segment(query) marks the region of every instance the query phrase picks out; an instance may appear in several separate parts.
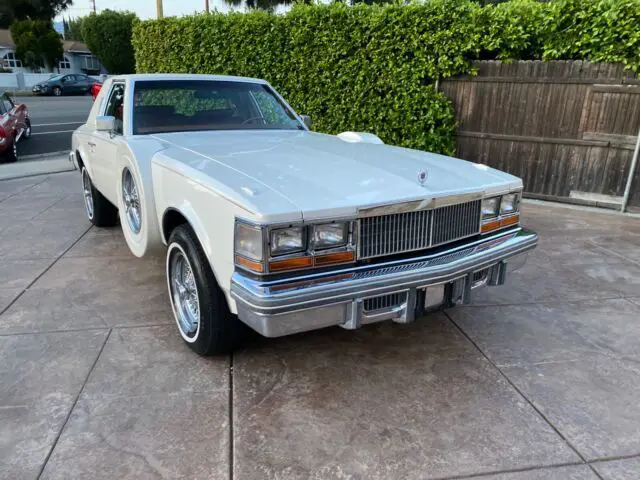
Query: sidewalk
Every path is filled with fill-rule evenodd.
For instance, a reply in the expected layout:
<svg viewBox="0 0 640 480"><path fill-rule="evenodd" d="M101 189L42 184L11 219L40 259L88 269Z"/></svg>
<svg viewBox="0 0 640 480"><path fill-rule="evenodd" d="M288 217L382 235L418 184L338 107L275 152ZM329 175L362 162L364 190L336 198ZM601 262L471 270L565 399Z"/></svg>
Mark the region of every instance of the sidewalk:
<svg viewBox="0 0 640 480"><path fill-rule="evenodd" d="M0 164L0 180L5 180L44 174L56 173L74 170L74 167L69 160L66 153L47 156L43 156L36 159L25 161L19 161L15 163L8 163Z"/></svg>

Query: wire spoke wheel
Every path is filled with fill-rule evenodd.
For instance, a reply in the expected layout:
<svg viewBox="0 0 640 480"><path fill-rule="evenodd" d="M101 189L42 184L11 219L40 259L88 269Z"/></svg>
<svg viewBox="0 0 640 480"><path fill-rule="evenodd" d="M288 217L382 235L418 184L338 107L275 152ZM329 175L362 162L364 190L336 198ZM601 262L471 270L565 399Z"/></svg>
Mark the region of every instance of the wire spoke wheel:
<svg viewBox="0 0 640 480"><path fill-rule="evenodd" d="M93 198L91 181L87 172L86 169L83 169L82 174L83 194L86 208L89 219L93 219L94 213L94 205Z"/></svg>
<svg viewBox="0 0 640 480"><path fill-rule="evenodd" d="M122 198L125 209L125 216L130 229L135 234L140 233L142 222L142 217L139 194L135 181L131 172L127 167L123 172L122 185Z"/></svg>
<svg viewBox="0 0 640 480"><path fill-rule="evenodd" d="M178 325L183 335L187 338L195 338L199 329L200 319L200 305L196 282L189 260L181 249L175 249L171 254L168 268L171 297Z"/></svg>

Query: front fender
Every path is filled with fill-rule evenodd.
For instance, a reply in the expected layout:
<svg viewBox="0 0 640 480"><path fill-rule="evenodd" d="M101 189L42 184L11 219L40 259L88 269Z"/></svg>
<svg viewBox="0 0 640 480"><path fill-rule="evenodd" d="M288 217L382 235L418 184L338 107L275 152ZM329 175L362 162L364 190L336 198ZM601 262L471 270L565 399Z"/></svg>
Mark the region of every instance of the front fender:
<svg viewBox="0 0 640 480"><path fill-rule="evenodd" d="M236 313L235 302L230 296L231 278L234 270L233 253L234 226L236 216L247 216L247 211L230 201L210 186L204 186L186 172L179 170L179 164L174 160L157 158L152 163L153 188L158 216L157 222L162 228L165 215L171 211L176 211L184 217L194 231L206 256L216 281L226 296L232 313ZM162 233L164 242L168 242L168 234Z"/></svg>

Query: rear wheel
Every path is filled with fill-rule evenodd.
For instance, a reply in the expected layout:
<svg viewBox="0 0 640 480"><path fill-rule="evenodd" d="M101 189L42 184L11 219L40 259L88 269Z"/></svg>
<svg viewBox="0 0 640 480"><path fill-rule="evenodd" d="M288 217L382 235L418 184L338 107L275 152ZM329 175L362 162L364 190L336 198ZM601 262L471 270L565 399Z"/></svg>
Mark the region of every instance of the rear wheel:
<svg viewBox="0 0 640 480"><path fill-rule="evenodd" d="M93 185L87 170L83 165L82 170L82 179L83 193L87 215L89 219L95 226L102 227L114 226L117 222L118 218L118 209L108 201Z"/></svg>
<svg viewBox="0 0 640 480"><path fill-rule="evenodd" d="M166 262L166 273L169 293L173 311L180 334L189 347L200 355L206 356L230 352L239 345L247 331L247 327L230 313L224 294L218 285L202 248L193 230L187 225L183 224L174 229L170 236Z"/></svg>

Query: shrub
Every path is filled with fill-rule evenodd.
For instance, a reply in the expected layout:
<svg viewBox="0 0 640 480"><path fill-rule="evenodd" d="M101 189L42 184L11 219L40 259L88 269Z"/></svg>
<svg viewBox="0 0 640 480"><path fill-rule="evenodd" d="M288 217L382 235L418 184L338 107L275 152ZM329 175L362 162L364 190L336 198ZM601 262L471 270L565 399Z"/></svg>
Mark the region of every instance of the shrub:
<svg viewBox="0 0 640 480"><path fill-rule="evenodd" d="M548 37L544 45L543 58L548 60L555 59L587 59L594 62L622 63L635 72L640 71L640 0L557 0L549 5L549 13L545 18L544 27Z"/></svg>
<svg viewBox="0 0 640 480"><path fill-rule="evenodd" d="M544 3L534 0L510 0L512 1L496 4L489 4L480 10L476 20L478 27L483 33L481 43L481 58L492 59L538 59L542 58L545 37L544 22L549 10L549 3Z"/></svg>
<svg viewBox="0 0 640 480"><path fill-rule="evenodd" d="M296 5L284 16L261 12L201 15L141 22L135 26L133 34L137 70L141 72L182 72L226 74L265 78L300 112L311 115L318 130L330 133L350 130L375 132L387 143L451 154L454 147L454 117L451 102L434 88L435 79L472 73L469 60L477 58L492 59L587 59L593 61L621 62L637 72L640 67L640 0L558 0L551 2L516 0L483 6L470 0L429 0L423 3L349 6L341 2L325 5Z"/></svg>
<svg viewBox="0 0 640 480"><path fill-rule="evenodd" d="M133 39L138 72L185 72L229 74L265 78L300 112L311 115L318 130L333 134L348 130L375 132L388 143L452 154L454 147L454 119L452 106L448 99L434 89L435 78L468 72L468 59L479 43L479 34L472 20L479 6L471 2L451 0L433 0L426 4L402 6L348 6L341 4L318 6L297 5L285 16L262 12L203 15L143 22L136 26Z"/></svg>
<svg viewBox="0 0 640 480"><path fill-rule="evenodd" d="M96 15L90 15L82 19L81 26L82 38L92 52L101 62L109 73L115 74L122 73L133 73L135 69L134 53L131 42L133 24L138 21L136 14L129 12L118 12L106 10Z"/></svg>

